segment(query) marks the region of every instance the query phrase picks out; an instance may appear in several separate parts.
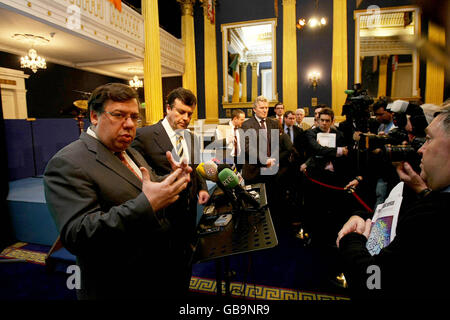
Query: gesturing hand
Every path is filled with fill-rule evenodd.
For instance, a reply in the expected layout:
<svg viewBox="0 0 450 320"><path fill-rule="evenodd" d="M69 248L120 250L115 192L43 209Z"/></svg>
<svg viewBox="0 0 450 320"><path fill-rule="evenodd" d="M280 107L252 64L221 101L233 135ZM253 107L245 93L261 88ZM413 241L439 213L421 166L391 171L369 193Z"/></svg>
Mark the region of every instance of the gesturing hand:
<svg viewBox="0 0 450 320"><path fill-rule="evenodd" d="M166 152L166 157L170 164L173 171L175 171L179 168L182 169L182 176L187 176L188 180L188 183L190 180L190 173L191 173L193 169L187 163L187 162L186 158L182 158L182 161L178 162L175 161L171 152L169 151Z"/></svg>
<svg viewBox="0 0 450 320"><path fill-rule="evenodd" d="M150 180L150 175L147 169L143 167L141 167L143 185L142 190L146 196L155 212L166 207L177 200L179 196L178 195L181 191L185 189L188 183L188 179L189 175L184 175L182 169L180 168L177 169L168 176L161 182L154 182Z"/></svg>

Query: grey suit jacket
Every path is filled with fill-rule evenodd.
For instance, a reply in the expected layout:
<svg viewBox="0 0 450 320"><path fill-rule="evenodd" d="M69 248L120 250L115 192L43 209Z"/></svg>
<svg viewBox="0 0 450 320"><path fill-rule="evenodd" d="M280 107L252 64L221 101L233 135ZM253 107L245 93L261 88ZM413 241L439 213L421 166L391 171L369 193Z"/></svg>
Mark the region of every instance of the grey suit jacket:
<svg viewBox="0 0 450 320"><path fill-rule="evenodd" d="M245 143L245 163L243 166L242 173L243 177L247 183L265 182L265 180L261 180L260 169L266 166L265 162L260 158L259 145L259 137L258 133L261 128L256 118L253 116L243 123L242 128L245 133ZM270 135L271 130L276 130L277 136L279 135L278 122L273 119L268 117L266 120L266 127ZM249 129L253 129L257 136L256 143L252 143L251 138L249 140L248 131ZM274 148L278 145L275 143L272 144L272 154L278 152L278 149ZM252 157L256 156L256 163L252 163Z"/></svg>
<svg viewBox="0 0 450 320"><path fill-rule="evenodd" d="M61 241L66 248L77 257L77 262L81 270L81 289L77 292L80 299L128 298L139 297L152 287L163 285L153 281L151 274L163 272L166 266L160 262L167 248L165 236L169 227L164 218L155 213L146 197L142 192L142 182L109 150L101 142L83 132L80 139L63 148L49 161L44 174L44 182L47 204L60 232ZM160 180L138 152L130 148L126 151L137 165L146 167L150 172L151 180ZM156 258L158 262L152 261Z"/></svg>

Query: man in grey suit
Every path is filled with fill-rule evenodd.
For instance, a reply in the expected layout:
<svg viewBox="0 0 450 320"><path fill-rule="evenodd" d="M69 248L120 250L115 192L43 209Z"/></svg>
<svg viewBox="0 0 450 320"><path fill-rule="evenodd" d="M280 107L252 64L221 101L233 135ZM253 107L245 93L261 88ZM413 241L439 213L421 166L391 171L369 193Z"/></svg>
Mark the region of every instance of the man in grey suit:
<svg viewBox="0 0 450 320"><path fill-rule="evenodd" d="M241 135L241 139L245 139L245 153L241 153L238 159L239 163L245 160L242 170L242 175L246 184L265 183L266 190L269 206L275 206L274 182L275 176L278 171L280 126L278 121L267 117L269 105L268 99L263 96L259 96L254 100L253 108L254 116L243 123L242 128L244 131L244 135Z"/></svg>
<svg viewBox="0 0 450 320"><path fill-rule="evenodd" d="M267 182L267 178L277 173L275 171L271 174L264 175L265 168L271 168L276 165L276 160L274 156L276 147L278 146L278 141L272 141L272 130L276 130L276 136L279 137L279 124L277 121L267 117L269 102L263 95L256 98L253 106L254 116L250 118L242 124L242 128L246 134L240 139L245 139L245 154L241 154L240 161L245 157L245 164L243 165L242 174L246 184L251 184L256 183ZM256 163L251 159L256 157ZM255 137L257 141L250 141ZM266 147L260 150L260 146ZM263 141L260 143L260 138ZM260 133L261 131L265 133Z"/></svg>
<svg viewBox="0 0 450 320"><path fill-rule="evenodd" d="M172 294L170 290L172 281L170 273L172 261L167 254L169 247L171 226L165 218L161 210L178 199L178 194L189 184L191 168L174 162L170 154L168 156L175 171L163 180L157 176L138 152L129 147L135 136L137 125L140 121L137 92L130 87L119 83L111 83L96 88L88 101L91 125L87 132L81 134L79 139L60 150L49 162L44 173L44 184L47 203L59 230L62 243L67 249L76 256L81 275L81 286L77 291L78 299L134 299L150 297L156 290L160 297L167 297Z"/></svg>

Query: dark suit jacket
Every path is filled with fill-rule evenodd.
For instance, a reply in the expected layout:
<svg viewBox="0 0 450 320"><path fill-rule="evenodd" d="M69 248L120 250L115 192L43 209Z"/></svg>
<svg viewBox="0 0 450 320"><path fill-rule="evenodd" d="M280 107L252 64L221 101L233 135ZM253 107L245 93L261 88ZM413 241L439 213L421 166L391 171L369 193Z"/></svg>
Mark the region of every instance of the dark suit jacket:
<svg viewBox="0 0 450 320"><path fill-rule="evenodd" d="M258 133L260 129L260 125L254 116L247 120L243 123L242 128L245 133L245 144L241 140L241 146L245 145L245 154L241 156L245 156L245 164L243 165L242 174L247 183L266 182L261 180L261 176L260 172L261 168L266 166L264 159L265 154L261 159L259 152L259 140L260 138ZM278 122L275 120L270 118L266 118L266 127L269 136L272 129L277 131L277 136L279 136L279 131ZM250 131L256 133L256 143L250 138L249 140L249 135ZM253 164L252 157L256 157L256 163ZM272 154L277 151L273 148L272 148ZM272 145L275 147L275 144ZM250 130L253 129L254 131Z"/></svg>
<svg viewBox="0 0 450 320"><path fill-rule="evenodd" d="M293 132L294 137L293 146L297 152L299 157L299 159L304 160L306 147L307 143L306 142L306 138L305 131L299 127L295 126L292 126ZM290 139L290 135L288 135L289 137ZM284 131L285 133L285 128Z"/></svg>
<svg viewBox="0 0 450 320"><path fill-rule="evenodd" d="M277 122L278 124L279 122L279 121L277 117L275 116L277 115L275 115L267 117ZM284 117L282 117L281 125L284 126Z"/></svg>
<svg viewBox="0 0 450 320"><path fill-rule="evenodd" d="M317 141L317 134L321 132L320 128L316 127L305 132L307 146L306 149L306 155L308 158L308 173L312 167L312 162L314 164L315 173L320 173L320 170L323 170L326 164L331 161L333 165L336 174L347 179L356 175L356 169L352 168L349 159L345 156L337 157L337 147L345 147L345 141L342 133L338 130L331 128L330 133L336 133L336 147L333 148L321 146ZM340 181L345 185L349 181Z"/></svg>
<svg viewBox="0 0 450 320"><path fill-rule="evenodd" d="M191 181L186 189L180 194L180 198L173 204L165 209L166 215L170 220L173 226L177 226L179 230L178 232L185 233L184 236L179 235L180 243L187 242L181 238L186 237L193 238L196 225L197 205L197 195L200 190L208 190L205 179L199 176L196 172L196 168L201 160L199 148L194 148L200 144L195 142L195 136L186 130L184 138L188 146L190 158L190 165L193 169L191 176ZM169 137L164 128L161 120L158 123L138 129L135 139L131 145L142 154L145 159L154 169L157 174L164 175L171 172L171 168L166 156L166 152L174 149ZM175 160L179 160L175 152L173 152Z"/></svg>
<svg viewBox="0 0 450 320"><path fill-rule="evenodd" d="M142 192L142 183L113 153L97 140L83 132L79 139L57 152L47 165L44 175L45 193L48 207L60 232L60 238L65 248L77 256L77 262L81 270L81 289L77 292L79 299L105 299L142 298L148 296L151 290L164 290L166 283L162 279L168 277L168 269L172 263L166 255L169 249L167 236L170 226L159 212L155 213L146 197ZM130 148L126 151L137 165L146 167L150 172L152 180L159 180L143 158L137 151ZM155 282L154 275L161 275Z"/></svg>
<svg viewBox="0 0 450 320"><path fill-rule="evenodd" d="M339 249L343 265L345 276L348 282L350 291L355 299L377 298L386 299L442 299L448 296L448 289L450 285L450 280L448 273L447 253L448 249L448 226L450 222L450 217L448 213L450 205L450 193L438 192L433 191L423 199L411 204L402 202L396 230L396 236L393 241L376 255L371 256L366 247L367 238L357 233L351 233L341 238ZM369 265L379 267L381 289L368 290L367 286L368 278L375 272L367 273Z"/></svg>

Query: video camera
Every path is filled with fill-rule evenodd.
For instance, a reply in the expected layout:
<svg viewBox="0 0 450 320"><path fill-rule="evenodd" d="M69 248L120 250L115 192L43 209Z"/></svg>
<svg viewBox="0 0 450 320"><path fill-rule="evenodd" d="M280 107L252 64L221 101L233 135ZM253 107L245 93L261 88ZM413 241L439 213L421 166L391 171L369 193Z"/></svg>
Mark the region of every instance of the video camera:
<svg viewBox="0 0 450 320"><path fill-rule="evenodd" d="M408 145L392 145L388 144L384 146L384 154L387 160L391 162L400 162L405 161L412 164L418 161L420 157L417 152L422 146L425 142L425 138L414 138L412 142Z"/></svg>
<svg viewBox="0 0 450 320"><path fill-rule="evenodd" d="M397 100L388 104L386 109L393 113L393 122L397 127L385 135L362 134L359 145L359 149L372 151L376 149L381 149L383 159L389 162L393 162L406 161L413 165L420 163L420 156L417 152L424 143L425 129L427 125L426 119L422 109L419 105L401 100ZM414 136L414 139L410 139ZM406 140L407 144L404 144Z"/></svg>
<svg viewBox="0 0 450 320"><path fill-rule="evenodd" d="M358 150L364 150L373 151L373 150L382 148L386 145L401 145L404 141L408 141L408 134L405 129L395 128L385 135L376 134L368 133L361 133L359 143Z"/></svg>
<svg viewBox="0 0 450 320"><path fill-rule="evenodd" d="M355 124L357 131L366 132L368 131L368 123L370 118L370 114L369 107L373 104L374 100L368 95L367 90L362 89L360 82L353 85L353 90L347 90L343 91L347 94L346 103L343 105L342 114L346 116L348 120L353 121Z"/></svg>

